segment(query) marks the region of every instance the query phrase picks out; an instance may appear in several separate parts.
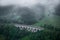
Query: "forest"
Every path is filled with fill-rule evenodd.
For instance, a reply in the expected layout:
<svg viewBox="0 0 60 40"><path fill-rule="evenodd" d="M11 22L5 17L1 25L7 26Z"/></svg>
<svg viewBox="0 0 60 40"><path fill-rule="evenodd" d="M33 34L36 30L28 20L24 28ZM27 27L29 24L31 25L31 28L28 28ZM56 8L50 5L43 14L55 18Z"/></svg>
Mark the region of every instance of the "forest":
<svg viewBox="0 0 60 40"><path fill-rule="evenodd" d="M15 26L11 24L7 24L3 23L5 24L0 24L0 40L60 40L60 28L52 26L53 25L46 25L46 24L43 26L45 29L41 31L34 32L28 31L24 29L25 30L20 30L20 28L19 27L15 27Z"/></svg>
<svg viewBox="0 0 60 40"><path fill-rule="evenodd" d="M34 0L12 0L14 1L10 0L6 1L8 0L1 0L0 3L0 40L60 40L60 1L58 0L38 0L40 1ZM29 31L29 29L31 30L33 31ZM28 31L27 29L28 27ZM24 29L21 29L22 28ZM35 31L37 32L34 32Z"/></svg>

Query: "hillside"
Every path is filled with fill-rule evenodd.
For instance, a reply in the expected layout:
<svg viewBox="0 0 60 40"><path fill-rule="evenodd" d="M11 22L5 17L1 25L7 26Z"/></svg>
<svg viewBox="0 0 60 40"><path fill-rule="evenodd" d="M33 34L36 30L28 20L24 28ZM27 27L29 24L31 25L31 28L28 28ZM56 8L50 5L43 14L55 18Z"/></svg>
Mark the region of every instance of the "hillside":
<svg viewBox="0 0 60 40"><path fill-rule="evenodd" d="M41 20L37 23L33 25L42 26L45 24L51 25L50 24L54 26L60 26L60 16L54 15L50 15L45 17L43 17L45 18Z"/></svg>

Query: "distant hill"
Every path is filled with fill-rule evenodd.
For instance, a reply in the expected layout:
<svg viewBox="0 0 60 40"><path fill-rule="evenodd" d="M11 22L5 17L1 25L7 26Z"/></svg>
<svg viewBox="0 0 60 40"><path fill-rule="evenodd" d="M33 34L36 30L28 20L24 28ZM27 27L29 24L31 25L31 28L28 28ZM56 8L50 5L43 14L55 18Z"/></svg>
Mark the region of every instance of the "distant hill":
<svg viewBox="0 0 60 40"><path fill-rule="evenodd" d="M46 16L46 17L38 22L39 23L37 23L33 25L41 26L42 25L43 26L45 24L49 25L58 26L60 27L60 16L56 15L52 14L54 15L50 14L50 16Z"/></svg>
<svg viewBox="0 0 60 40"><path fill-rule="evenodd" d="M32 18L33 20L38 21L40 20L43 19L44 16L44 12L43 11L44 11L44 6L41 5L35 5L35 6L30 8L29 7L21 7L21 6L16 6L14 5L14 6L11 5L10 6L0 6L0 19L5 20L5 21L8 20L8 21L19 22L20 23L20 22L23 22L21 21L22 15L24 15L25 14L25 17L24 20L26 19L27 20L28 20L27 17L30 18L30 21L32 21ZM28 16L26 17L26 16ZM29 15L29 16L28 15Z"/></svg>

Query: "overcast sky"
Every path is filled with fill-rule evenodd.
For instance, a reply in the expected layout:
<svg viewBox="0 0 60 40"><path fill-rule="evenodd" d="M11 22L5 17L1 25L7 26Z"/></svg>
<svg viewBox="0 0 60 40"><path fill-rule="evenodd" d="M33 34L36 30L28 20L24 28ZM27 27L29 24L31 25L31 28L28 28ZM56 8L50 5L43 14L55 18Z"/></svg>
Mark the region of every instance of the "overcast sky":
<svg viewBox="0 0 60 40"><path fill-rule="evenodd" d="M26 6L30 6L38 4L49 5L54 5L58 3L60 1L58 0L0 0L0 6L3 5L3 6L10 5L15 5Z"/></svg>
<svg viewBox="0 0 60 40"><path fill-rule="evenodd" d="M17 5L21 6L25 7L23 6L30 7L32 6L35 7L33 6L39 4L40 6L40 4L44 6L45 6L46 10L50 10L52 13L54 11L54 7L60 2L60 0L0 0L0 6L4 6L11 5Z"/></svg>
<svg viewBox="0 0 60 40"><path fill-rule="evenodd" d="M19 5L19 8L21 6L31 7L31 6L37 5L38 4L40 5L41 4L41 5L44 5L46 9L45 10L46 13L48 13L50 11L50 12L53 12L54 11L54 6L56 6L60 2L59 0L0 0L0 6L7 6L7 5ZM37 10L36 8L35 10ZM37 7L36 7L37 8ZM38 9L39 9L39 8ZM40 10L39 11L40 11Z"/></svg>

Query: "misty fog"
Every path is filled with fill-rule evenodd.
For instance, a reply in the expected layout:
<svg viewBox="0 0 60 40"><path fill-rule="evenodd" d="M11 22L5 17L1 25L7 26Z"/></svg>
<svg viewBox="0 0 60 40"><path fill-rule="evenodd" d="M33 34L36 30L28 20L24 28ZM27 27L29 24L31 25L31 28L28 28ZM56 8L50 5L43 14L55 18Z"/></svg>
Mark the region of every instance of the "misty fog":
<svg viewBox="0 0 60 40"><path fill-rule="evenodd" d="M0 0L0 40L60 40L60 0Z"/></svg>
<svg viewBox="0 0 60 40"><path fill-rule="evenodd" d="M53 15L53 14L55 11L55 7L59 4L59 0L0 0L0 19L4 20L2 19L10 21L12 20L13 21L21 22L22 20L21 21L22 15L27 14L24 16L26 17L26 15L30 14L32 14L29 16L33 16L32 19L34 20L38 21L37 22L41 20L46 16L48 17L48 15L52 15ZM29 18L28 15L27 17ZM25 19L28 20L29 20L29 19ZM50 16L52 17L54 16ZM33 18L34 18L35 19L33 19ZM31 21L32 20L30 20L30 21Z"/></svg>

